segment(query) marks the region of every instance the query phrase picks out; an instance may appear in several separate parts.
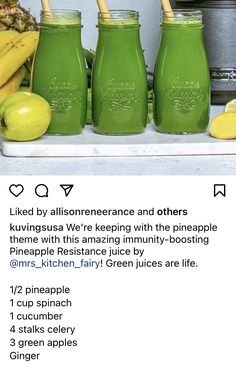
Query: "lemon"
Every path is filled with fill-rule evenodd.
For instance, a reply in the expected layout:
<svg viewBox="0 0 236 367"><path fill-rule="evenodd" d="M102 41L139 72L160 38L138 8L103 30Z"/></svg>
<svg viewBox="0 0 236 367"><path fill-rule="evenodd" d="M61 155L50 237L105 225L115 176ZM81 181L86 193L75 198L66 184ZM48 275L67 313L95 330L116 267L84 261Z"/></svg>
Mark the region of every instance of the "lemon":
<svg viewBox="0 0 236 367"><path fill-rule="evenodd" d="M222 113L216 116L211 122L209 127L209 131L212 136L218 139L236 139L236 113L232 112L228 112L226 113Z"/></svg>
<svg viewBox="0 0 236 367"><path fill-rule="evenodd" d="M232 100L226 104L225 108L225 112L235 112L236 114L236 99L234 99Z"/></svg>

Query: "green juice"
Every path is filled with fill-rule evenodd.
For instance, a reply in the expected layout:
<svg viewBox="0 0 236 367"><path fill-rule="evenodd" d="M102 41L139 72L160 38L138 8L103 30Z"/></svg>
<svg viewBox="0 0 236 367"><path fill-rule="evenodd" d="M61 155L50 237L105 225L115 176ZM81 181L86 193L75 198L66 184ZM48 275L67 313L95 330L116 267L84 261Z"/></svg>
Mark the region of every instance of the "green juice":
<svg viewBox="0 0 236 367"><path fill-rule="evenodd" d="M41 23L39 43L34 62L34 66L32 82L32 90L46 99L51 106L53 114L52 121L47 132L50 134L77 134L81 132L85 124L87 111L87 79L85 63L81 41L81 29L80 12L69 11L67 12L57 12L53 13L53 18L43 16Z"/></svg>
<svg viewBox="0 0 236 367"><path fill-rule="evenodd" d="M178 12L175 12L176 19L164 19L162 25L162 35L160 48L155 70L154 91L154 117L157 131L167 133L197 133L204 132L207 128L209 120L210 102L210 83L209 70L203 41L202 32L203 25L201 19L188 12L188 14L184 14L184 19L178 19Z"/></svg>
<svg viewBox="0 0 236 367"><path fill-rule="evenodd" d="M146 67L140 40L139 31L140 27L138 23L136 12L121 12L111 12L113 18L109 20L100 18L99 25L99 36L92 76L92 100L93 124L95 132L102 134L119 135L133 134L142 133L145 129L147 118L147 86Z"/></svg>

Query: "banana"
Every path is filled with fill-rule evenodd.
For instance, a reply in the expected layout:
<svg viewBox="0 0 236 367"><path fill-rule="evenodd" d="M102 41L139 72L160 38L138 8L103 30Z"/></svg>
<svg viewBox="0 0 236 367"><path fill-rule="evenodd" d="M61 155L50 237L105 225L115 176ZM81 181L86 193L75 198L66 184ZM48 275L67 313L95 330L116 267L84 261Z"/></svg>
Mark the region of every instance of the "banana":
<svg viewBox="0 0 236 367"><path fill-rule="evenodd" d="M9 31L1 31L0 34L0 53L2 49L11 41L19 35L19 33L15 31L11 31L7 30Z"/></svg>
<svg viewBox="0 0 236 367"><path fill-rule="evenodd" d="M0 105L4 99L9 95L17 91L19 88L24 77L25 71L25 69L23 65L8 81L7 83L3 85L0 89Z"/></svg>
<svg viewBox="0 0 236 367"><path fill-rule="evenodd" d="M39 32L34 31L30 32L26 32L22 33L7 44L0 52L0 66L1 64L0 73L0 87L2 87L35 51L38 43L39 36Z"/></svg>

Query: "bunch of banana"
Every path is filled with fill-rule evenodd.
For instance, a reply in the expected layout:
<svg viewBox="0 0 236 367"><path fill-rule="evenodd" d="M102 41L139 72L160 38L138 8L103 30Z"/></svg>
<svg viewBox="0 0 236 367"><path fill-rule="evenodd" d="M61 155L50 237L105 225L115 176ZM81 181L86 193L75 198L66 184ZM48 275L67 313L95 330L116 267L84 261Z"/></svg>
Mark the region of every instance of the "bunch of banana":
<svg viewBox="0 0 236 367"><path fill-rule="evenodd" d="M36 49L38 43L39 33L36 31L32 31L20 33L13 31L2 31L0 41L0 104L4 98L10 94L18 90L20 86L25 74L25 70L24 63L32 56Z"/></svg>

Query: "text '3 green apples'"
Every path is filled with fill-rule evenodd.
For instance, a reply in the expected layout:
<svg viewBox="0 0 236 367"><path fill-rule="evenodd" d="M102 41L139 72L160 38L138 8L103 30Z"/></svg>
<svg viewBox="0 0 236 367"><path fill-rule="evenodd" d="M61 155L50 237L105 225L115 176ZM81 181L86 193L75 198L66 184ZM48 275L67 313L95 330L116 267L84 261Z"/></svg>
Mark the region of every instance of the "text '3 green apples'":
<svg viewBox="0 0 236 367"><path fill-rule="evenodd" d="M3 101L0 107L1 131L4 137L9 140L18 141L29 141L37 139L46 132L51 121L52 113L50 106L46 100L38 95L33 93L23 91L19 91L12 94Z"/></svg>

